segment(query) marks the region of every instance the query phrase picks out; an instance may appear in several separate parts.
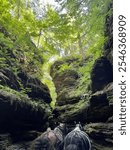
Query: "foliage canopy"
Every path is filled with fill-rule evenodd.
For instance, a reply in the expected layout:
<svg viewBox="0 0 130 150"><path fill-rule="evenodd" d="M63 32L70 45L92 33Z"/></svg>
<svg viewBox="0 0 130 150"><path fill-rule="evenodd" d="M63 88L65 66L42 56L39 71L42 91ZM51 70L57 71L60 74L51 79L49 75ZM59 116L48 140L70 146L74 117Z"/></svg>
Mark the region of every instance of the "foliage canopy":
<svg viewBox="0 0 130 150"><path fill-rule="evenodd" d="M102 53L103 45L105 41L104 33L104 29L105 17L111 13L108 10L108 6L112 0L55 0L57 4L54 6L48 3L45 6L44 1L37 0L0 0L0 67L8 67L17 73L19 68L21 68L40 78L46 78L47 74L43 76L43 64L50 63L50 60L55 60L55 56L57 55L62 57L75 55L80 57L84 61L87 56L91 55L93 58L93 60L100 56ZM52 80L49 84L53 86ZM43 81L48 83L48 79ZM82 68L79 70L82 72ZM67 66L63 66L63 68Z"/></svg>

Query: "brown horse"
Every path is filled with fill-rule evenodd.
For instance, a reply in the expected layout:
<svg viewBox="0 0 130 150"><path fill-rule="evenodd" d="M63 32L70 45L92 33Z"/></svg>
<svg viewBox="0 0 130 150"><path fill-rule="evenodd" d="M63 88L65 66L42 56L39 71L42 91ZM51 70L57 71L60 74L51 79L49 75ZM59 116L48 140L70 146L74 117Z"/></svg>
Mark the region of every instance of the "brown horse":
<svg viewBox="0 0 130 150"><path fill-rule="evenodd" d="M45 132L40 136L36 139L34 141L30 149L31 150L63 150L63 143L66 130L65 124L61 124L53 130L50 129L52 128L48 128L46 132Z"/></svg>

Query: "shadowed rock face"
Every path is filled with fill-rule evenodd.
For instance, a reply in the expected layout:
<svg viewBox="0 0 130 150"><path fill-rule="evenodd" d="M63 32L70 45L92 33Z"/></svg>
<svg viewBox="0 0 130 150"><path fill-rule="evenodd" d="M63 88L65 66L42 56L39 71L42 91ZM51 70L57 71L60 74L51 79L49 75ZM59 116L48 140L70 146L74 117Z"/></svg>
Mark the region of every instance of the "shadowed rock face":
<svg viewBox="0 0 130 150"><path fill-rule="evenodd" d="M92 94L89 99L90 100L86 101L79 99L79 102L71 104L66 104L61 106L57 105L53 113L56 115L54 116L60 120L60 121L65 122L71 123L75 121L85 122L103 122L107 121L107 119L113 115L113 99L112 101L113 95L113 88L112 83L110 83L102 90Z"/></svg>
<svg viewBox="0 0 130 150"><path fill-rule="evenodd" d="M91 123L87 125L84 128L84 129L88 134L91 139L92 145L92 149L95 150L102 150L100 149L107 150L112 150L113 142L113 124L111 123Z"/></svg>
<svg viewBox="0 0 130 150"><path fill-rule="evenodd" d="M51 99L49 90L47 86L43 84L40 80L31 76L26 73L21 71L18 75L18 76L20 79L21 83L22 83L24 88L27 89L25 88L30 89L26 92L29 97L35 99L39 99L44 102L49 103L51 102Z"/></svg>
<svg viewBox="0 0 130 150"><path fill-rule="evenodd" d="M0 150L5 150L7 147L8 146L11 144L11 138L10 134L6 134L8 133L4 134L0 134Z"/></svg>
<svg viewBox="0 0 130 150"><path fill-rule="evenodd" d="M3 85L4 85L16 90L20 90L20 85L18 81L18 77L11 71L8 69L3 68L5 69L0 69L0 84Z"/></svg>
<svg viewBox="0 0 130 150"><path fill-rule="evenodd" d="M50 93L48 87L42 83L39 79L33 77L25 72L21 71L19 71L18 75L15 75L11 70L7 69L0 69L0 84L4 86L6 86L17 91L21 91L22 88L26 90L26 92L26 93L29 97L33 99L37 99L47 103L50 103L51 101ZM25 89L29 89L27 90Z"/></svg>
<svg viewBox="0 0 130 150"><path fill-rule="evenodd" d="M32 140L38 136L37 133L38 131L42 131L46 129L48 123L48 119L51 115L51 111L50 103L51 101L50 92L47 86L42 83L39 79L26 72L26 67L23 69L22 63L24 63L24 59L23 62L18 58L17 54L15 55L14 51L10 48L10 44L5 42L1 41L0 46L0 58L6 58L0 62L0 117L0 150L12 150L19 149L23 150L27 149L28 141ZM13 34L8 33L6 29L0 25L0 33L4 33L2 35L5 39L8 38L10 42L12 42L16 41L16 36L12 35ZM33 43L30 38L30 43L28 48L32 48L33 46L35 47L34 43ZM23 51L23 47L19 48L22 49ZM41 63L43 63L40 59ZM35 129L35 133L33 132Z"/></svg>
<svg viewBox="0 0 130 150"><path fill-rule="evenodd" d="M29 131L34 130L40 131L46 129L48 121L48 118L51 114L51 110L52 112L50 105L51 99L49 91L47 86L40 82L40 80L31 76L26 73L21 71L18 75L15 75L11 70L7 69L3 68L5 69L0 69L0 148L1 150L5 150L5 147L9 146L9 150L17 149L20 148L20 147L24 149L29 144L26 142L32 140L37 137L37 134L33 133L29 133ZM22 144L20 144L12 145L12 142L22 142ZM30 90L25 90L28 88ZM11 134L6 134L9 133ZM25 140L25 145L24 143Z"/></svg>
<svg viewBox="0 0 130 150"><path fill-rule="evenodd" d="M101 90L109 83L113 81L113 71L112 66L108 59L106 57L102 57L96 60L94 65L92 69L91 76L91 80L92 82L91 87L93 92L95 92L99 90Z"/></svg>
<svg viewBox="0 0 130 150"><path fill-rule="evenodd" d="M113 64L113 15L111 14L112 15L107 15L106 18L105 24L105 28L104 35L109 39L105 42L104 47L104 51L103 52L104 56L106 56L111 63L112 66ZM111 11L112 14L113 8L113 4L111 3L108 8L108 11Z"/></svg>
<svg viewBox="0 0 130 150"><path fill-rule="evenodd" d="M40 104L42 103L37 104L37 108L36 106L31 99L23 96L22 95L20 96L16 94L13 94L3 90L0 90L0 127L0 131L11 131L11 132L19 130L27 130L38 129L42 129L46 122L50 112L51 111L49 107L46 103Z"/></svg>
<svg viewBox="0 0 130 150"><path fill-rule="evenodd" d="M89 101L90 103L87 113L87 118L88 122L103 122L107 121L107 119L113 115L113 84L111 83L107 85L104 89L93 94L92 95Z"/></svg>
<svg viewBox="0 0 130 150"><path fill-rule="evenodd" d="M46 85L42 84L39 80L28 75L24 73L22 73L17 76L7 69L1 69L0 72L2 77L1 78L1 85L3 85L3 89L1 86L0 93L0 130L7 129L12 131L13 130L17 130L19 129L24 130L28 130L37 128L41 129L44 125L48 118L51 111L49 104L46 104L51 102L50 94L48 89ZM23 86L24 89L29 88L29 91L26 92L26 95L21 93L20 92L20 82Z"/></svg>

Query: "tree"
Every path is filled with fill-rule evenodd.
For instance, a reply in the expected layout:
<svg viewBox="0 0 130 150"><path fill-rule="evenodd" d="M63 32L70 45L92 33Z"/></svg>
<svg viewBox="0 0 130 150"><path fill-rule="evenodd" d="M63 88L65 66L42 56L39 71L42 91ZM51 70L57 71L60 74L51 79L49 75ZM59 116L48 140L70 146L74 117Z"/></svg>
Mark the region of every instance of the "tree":
<svg viewBox="0 0 130 150"><path fill-rule="evenodd" d="M78 45L77 49L79 49L79 53L81 53L82 57L82 59L85 59L86 51L88 54L87 50L90 53L94 53L94 49L93 51L89 51L89 50L94 45L99 45L101 49L105 39L104 38L104 28L105 16L106 16L108 12L107 9L108 5L111 1L112 0L108 0L104 2L103 0L77 0L73 1L69 0L68 1L62 0L57 0L60 4L62 6L60 11L62 12L64 8L65 10L66 8L66 14L70 16L70 23L72 24L73 32L73 34L72 32L74 38L72 44L77 43L76 45ZM99 51L101 52L101 50ZM99 43L100 42L102 43ZM96 51L95 52L96 54Z"/></svg>

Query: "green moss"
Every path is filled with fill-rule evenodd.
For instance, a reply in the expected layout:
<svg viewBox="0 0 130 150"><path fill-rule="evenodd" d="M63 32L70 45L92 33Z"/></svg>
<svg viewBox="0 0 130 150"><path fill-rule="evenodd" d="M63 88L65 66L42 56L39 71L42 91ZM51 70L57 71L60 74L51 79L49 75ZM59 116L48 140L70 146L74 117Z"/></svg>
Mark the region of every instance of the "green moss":
<svg viewBox="0 0 130 150"><path fill-rule="evenodd" d="M9 93L9 94L13 94L19 99L24 98L22 97L27 98L28 98L28 95L23 92L25 91L17 91L6 86L0 85L0 89L1 89Z"/></svg>
<svg viewBox="0 0 130 150"><path fill-rule="evenodd" d="M72 105L72 104L65 105L58 107L57 107L60 113L59 119L62 120L69 122L72 121L76 120L75 121L80 117L80 118L83 117L84 119L83 115L86 111L88 107L88 101L81 100L77 103Z"/></svg>
<svg viewBox="0 0 130 150"><path fill-rule="evenodd" d="M63 64L60 66L59 73L65 72L63 71L67 70L72 69L70 68L72 67L67 64Z"/></svg>
<svg viewBox="0 0 130 150"><path fill-rule="evenodd" d="M51 104L50 104L53 109L55 106L57 95L56 91L55 86L52 80L52 76L51 78L49 71L50 73L50 67L51 63L47 63L45 64L44 64L42 68L43 76L41 79L41 82L47 85L50 91L50 94L52 99Z"/></svg>
<svg viewBox="0 0 130 150"><path fill-rule="evenodd" d="M36 111L40 111L43 112L48 111L48 114L51 114L50 110L49 105L43 102L33 100L28 97L29 96L21 92L16 91L8 87L0 85L0 92L3 96L4 94L6 98L7 97L6 101L10 102L11 105L14 105L15 104L17 108L17 104L21 105L23 107L29 106L33 109L32 110Z"/></svg>

